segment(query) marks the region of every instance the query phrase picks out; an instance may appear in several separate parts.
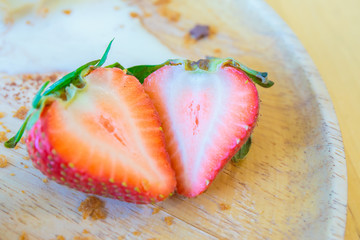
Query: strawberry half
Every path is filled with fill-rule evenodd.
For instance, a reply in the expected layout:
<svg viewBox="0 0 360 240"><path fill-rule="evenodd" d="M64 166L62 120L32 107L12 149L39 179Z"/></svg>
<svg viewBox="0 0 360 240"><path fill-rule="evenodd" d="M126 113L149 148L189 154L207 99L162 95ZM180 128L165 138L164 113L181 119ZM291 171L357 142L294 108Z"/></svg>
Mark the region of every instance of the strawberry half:
<svg viewBox="0 0 360 240"><path fill-rule="evenodd" d="M162 65L145 79L143 84L146 92L148 93L160 115L164 130L167 147L170 157L172 166L176 173L177 185L177 192L188 197L195 197L207 189L218 173L224 166L240 149L248 140L257 120L259 109L259 100L257 90L251 78L253 78L262 85L268 87L274 83L266 79L266 74L256 72L245 67L231 59L218 59L214 58L195 62L174 60ZM140 71L141 67L129 69L130 73ZM248 152L250 141L245 145ZM256 75L247 73L243 69L250 71ZM239 153L244 154L244 149Z"/></svg>
<svg viewBox="0 0 360 240"><path fill-rule="evenodd" d="M147 203L161 201L171 195L176 185L174 173L170 165L169 157L166 151L164 136L158 114L150 98L144 91L143 87L135 77L126 75L124 70L112 67L103 68L97 63L105 62L102 60L85 65L54 84L42 94L45 86L35 98L33 104L33 109L23 125L22 130L28 125L28 132L26 140L27 149L35 167L50 178L57 182L87 193L91 193L135 203ZM8 147L15 146L19 139L18 135L6 142Z"/></svg>

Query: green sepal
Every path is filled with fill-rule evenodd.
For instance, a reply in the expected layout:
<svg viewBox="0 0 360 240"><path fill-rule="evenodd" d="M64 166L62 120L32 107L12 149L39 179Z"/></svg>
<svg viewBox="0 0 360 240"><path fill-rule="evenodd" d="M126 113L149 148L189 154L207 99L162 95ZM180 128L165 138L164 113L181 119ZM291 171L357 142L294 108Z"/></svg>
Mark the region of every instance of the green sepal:
<svg viewBox="0 0 360 240"><path fill-rule="evenodd" d="M236 68L242 71L255 83L261 86L261 87L268 88L275 84L274 82L268 79L267 76L268 74L265 72L261 72L251 69L235 60L231 58L222 59L222 58L210 57L196 61L176 59L172 59L158 65L140 65L131 67L127 69L127 73L134 76L143 84L145 78L149 76L152 73L164 66L169 65L183 65L186 71L204 71L213 72L217 71L221 67L226 67L228 66Z"/></svg>
<svg viewBox="0 0 360 240"><path fill-rule="evenodd" d="M122 70L126 70L125 69L120 63L117 62L110 65L104 67L106 68L118 68Z"/></svg>
<svg viewBox="0 0 360 240"><path fill-rule="evenodd" d="M104 53L102 57L99 62L94 66L96 67L100 67L104 64L106 60L112 44L114 40L114 38L113 38L108 45L105 52Z"/></svg>
<svg viewBox="0 0 360 240"><path fill-rule="evenodd" d="M7 141L4 144L5 147L10 148L14 148L21 139L25 130L29 120L31 116L32 115L28 115L18 131L15 136L11 138Z"/></svg>
<svg viewBox="0 0 360 240"><path fill-rule="evenodd" d="M251 136L250 136L243 146L240 149L232 158L231 160L233 163L237 163L241 160L245 158L249 151L251 146Z"/></svg>
<svg viewBox="0 0 360 240"><path fill-rule="evenodd" d="M262 87L267 88L268 88L274 85L274 82L270 80L266 77L269 75L265 72L261 72L253 70L237 61L231 58L228 58L222 65L223 67L228 66L230 66L238 69L244 71L249 78L251 78L252 81ZM212 59L214 58L210 58L208 59Z"/></svg>
<svg viewBox="0 0 360 240"><path fill-rule="evenodd" d="M164 66L167 65L168 61L164 63L157 65L140 65L131 67L127 69L127 74L129 74L134 76L138 79L141 84L143 83L145 78L155 71Z"/></svg>
<svg viewBox="0 0 360 240"><path fill-rule="evenodd" d="M74 71L66 75L57 81L53 84L45 91L43 95L46 96L47 96L63 89L71 83L76 79L78 78L82 71L89 67L94 65L98 63L101 60L95 60L90 62L89 62L84 65L80 67Z"/></svg>
<svg viewBox="0 0 360 240"><path fill-rule="evenodd" d="M42 93L50 82L51 81L46 81L48 82L45 82L35 96L32 103L32 107L36 109L37 107L38 109L39 103L42 97Z"/></svg>
<svg viewBox="0 0 360 240"><path fill-rule="evenodd" d="M101 59L92 61L85 64L78 68L74 71L66 75L57 81L53 84L46 90L45 90L49 83L49 81L43 85L35 96L32 102L32 107L28 114L26 118L16 135L4 143L4 146L8 148L14 148L20 140L26 130L29 130L36 122L39 118L45 105L48 100L54 100L57 98L61 98L63 92L67 98L72 99L74 94L74 88L84 87L82 86L85 84L84 77L85 76L95 69L102 66L105 63L113 41L113 38L108 45L105 52L101 58ZM66 90L68 87L68 91Z"/></svg>

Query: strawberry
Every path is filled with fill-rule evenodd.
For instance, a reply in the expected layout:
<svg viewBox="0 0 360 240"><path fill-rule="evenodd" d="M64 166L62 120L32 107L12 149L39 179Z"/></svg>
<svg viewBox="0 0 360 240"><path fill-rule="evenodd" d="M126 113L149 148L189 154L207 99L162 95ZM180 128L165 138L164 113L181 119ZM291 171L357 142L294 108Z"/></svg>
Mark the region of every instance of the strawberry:
<svg viewBox="0 0 360 240"><path fill-rule="evenodd" d="M45 90L47 83L43 86L33 101L33 108L17 135L6 143L6 147L14 147L27 127L26 146L34 166L51 179L59 183L86 193L90 193L134 203L147 203L161 201L171 195L174 190L176 184L174 172L171 167L158 114L150 98L145 92L140 82L133 76L127 75L119 63L104 68L100 66L105 62L111 42L102 59L88 63L61 79Z"/></svg>
<svg viewBox="0 0 360 240"><path fill-rule="evenodd" d="M241 156L247 153L250 143L250 136L256 124L259 110L259 102L258 93L254 81L265 87L269 87L274 83L266 79L266 73L256 72L231 59L222 59L212 58L194 62L190 61L172 60L157 66L140 66L127 69L132 73L142 79L145 90L153 101L162 122L171 163L176 175L178 193L188 197L195 197L206 190L219 172L232 157L238 152Z"/></svg>

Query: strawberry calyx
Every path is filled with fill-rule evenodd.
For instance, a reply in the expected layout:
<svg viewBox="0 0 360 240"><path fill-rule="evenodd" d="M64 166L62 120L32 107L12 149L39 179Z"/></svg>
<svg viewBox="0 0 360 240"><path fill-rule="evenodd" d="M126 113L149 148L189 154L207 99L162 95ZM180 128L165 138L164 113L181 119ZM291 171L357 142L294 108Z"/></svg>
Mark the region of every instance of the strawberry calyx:
<svg viewBox="0 0 360 240"><path fill-rule="evenodd" d="M84 77L91 73L94 69L101 67L105 63L113 41L113 38L108 45L101 59L95 60L87 63L81 66L74 71L67 74L47 88L50 81L45 82L35 96L32 102L32 107L29 111L25 120L15 136L11 138L3 144L8 148L14 148L20 140L23 135L25 131L31 129L36 122L38 120L45 105L59 98L65 101L70 101L75 96L77 91L83 88L86 84ZM120 64L116 63L112 65L106 67L118 67L124 69Z"/></svg>
<svg viewBox="0 0 360 240"><path fill-rule="evenodd" d="M231 58L222 58L208 57L205 59L201 59L197 61L186 60L178 59L171 59L161 64L155 65L140 65L131 67L127 69L127 73L134 76L139 79L140 82L143 83L144 79L152 73L164 66L171 65L169 66L184 65L185 70L190 71L201 71L216 72L219 68L228 67L233 67L244 72L252 81L262 87L267 88L271 87L275 83L267 78L268 73L256 71L250 68Z"/></svg>

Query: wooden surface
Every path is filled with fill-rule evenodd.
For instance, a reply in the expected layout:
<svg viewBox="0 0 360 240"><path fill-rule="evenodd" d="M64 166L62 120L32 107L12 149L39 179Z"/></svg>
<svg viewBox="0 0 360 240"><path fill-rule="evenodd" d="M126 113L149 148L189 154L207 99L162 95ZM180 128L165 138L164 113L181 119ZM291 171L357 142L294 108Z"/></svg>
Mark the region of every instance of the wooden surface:
<svg viewBox="0 0 360 240"><path fill-rule="evenodd" d="M224 57L231 56L256 69L266 71L277 84L271 89L259 89L261 100L261 115L253 137L253 146L247 158L238 165L227 164L207 192L194 199L186 199L177 195L155 206L138 206L113 200L105 200L109 215L104 221L82 220L77 208L86 195L51 182L46 184L42 182L43 175L22 158L27 155L23 144L17 150L10 150L0 147L0 152L9 157L9 166L1 170L0 181L0 231L3 239L15 239L23 231L27 232L31 239L50 239L61 233L67 240L82 234L83 229L89 230L91 235L101 239L115 239L119 236L124 236L128 239L146 239L154 237L161 239L292 239L342 239L345 224L346 190L345 162L340 132L329 96L311 60L296 38L287 27L262 0L236 1L190 1L191 7L183 1L172 1L165 9L153 5L148 1L135 1L140 8L136 10L142 17L131 20L138 21L149 33L178 56L195 59L209 55ZM21 122L12 117L12 111L27 103L27 97L33 95L38 84L31 85L31 81L15 76L15 85L11 83L13 78L2 73L0 80L0 88L5 87L9 93L7 98L2 90L0 95L1 109L7 115L1 120L14 134ZM214 32L209 38L198 42L187 41L186 34L197 23L209 24ZM173 217L175 222L170 226L165 223L165 217ZM174 11L180 14L179 21L174 21ZM227 204L230 209L222 210L220 204ZM160 208L160 213L152 214L153 208ZM30 86L29 91L23 91L24 84ZM13 93L22 92L15 101ZM135 230L142 234L138 237L134 235ZM80 40L88 36L74 36ZM25 169L24 164L31 166Z"/></svg>
<svg viewBox="0 0 360 240"><path fill-rule="evenodd" d="M347 163L348 177L348 206L346 232L345 239L360 239L360 233L360 140L360 127L359 123L360 115L360 109L357 103L360 103L360 81L359 77L360 55L360 30L357 23L360 23L360 2L357 0L338 1L334 0L266 0L286 22L295 33L305 47L315 63L327 87L333 102L340 126L344 142Z"/></svg>

